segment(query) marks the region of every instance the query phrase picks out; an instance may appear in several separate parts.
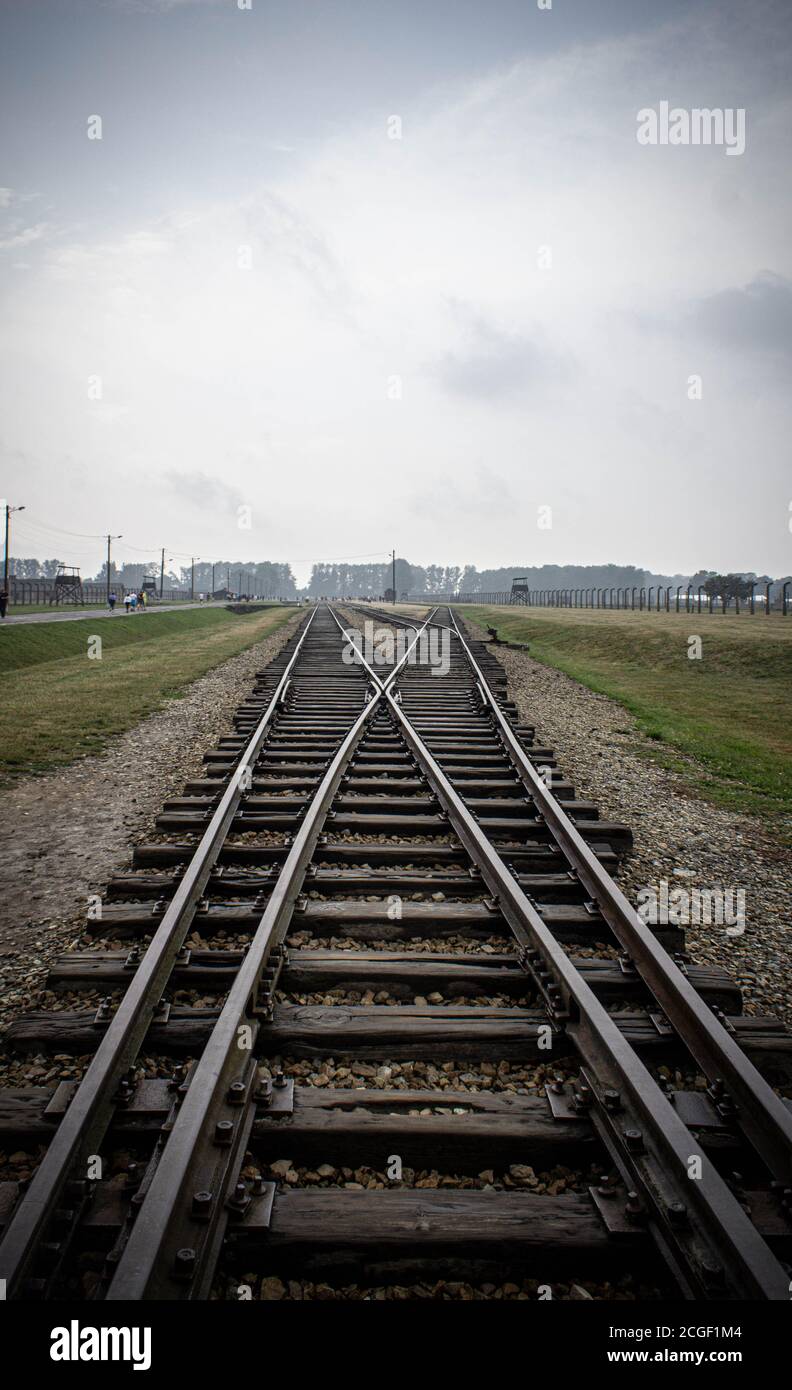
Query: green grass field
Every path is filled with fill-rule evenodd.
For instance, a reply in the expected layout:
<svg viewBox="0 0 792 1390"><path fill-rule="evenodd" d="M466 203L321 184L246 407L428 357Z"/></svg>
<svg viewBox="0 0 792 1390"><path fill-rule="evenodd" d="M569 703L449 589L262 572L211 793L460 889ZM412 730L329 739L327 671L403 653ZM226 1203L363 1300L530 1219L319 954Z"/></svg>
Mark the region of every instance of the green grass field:
<svg viewBox="0 0 792 1390"><path fill-rule="evenodd" d="M461 610L473 622L496 627L501 638L530 643L530 656L621 702L636 718L640 729L657 744L653 757L682 772L697 792L722 805L760 815L787 838L792 810L792 724L788 710L792 683L792 618L711 615L535 609L469 606ZM689 659L688 638L699 636L703 642L701 660ZM676 756L679 752L695 759L701 770Z"/></svg>
<svg viewBox="0 0 792 1390"><path fill-rule="evenodd" d="M222 608L129 616L122 614L98 623L92 618L66 623L20 625L0 630L0 778L6 781L20 774L43 771L69 762L82 755L101 751L113 737L132 727L195 679L278 629L296 613L294 607L274 607L268 611L237 616ZM101 659L88 656L96 637L101 638Z"/></svg>

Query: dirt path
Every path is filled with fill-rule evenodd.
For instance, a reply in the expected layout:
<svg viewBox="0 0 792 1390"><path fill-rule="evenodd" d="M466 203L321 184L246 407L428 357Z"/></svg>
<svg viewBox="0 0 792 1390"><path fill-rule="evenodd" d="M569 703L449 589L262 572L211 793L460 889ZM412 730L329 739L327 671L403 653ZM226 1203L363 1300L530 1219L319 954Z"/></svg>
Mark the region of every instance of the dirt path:
<svg viewBox="0 0 792 1390"><path fill-rule="evenodd" d="M120 737L101 755L87 757L64 769L22 781L2 793L0 816L0 969L1 1017L15 1011L41 979L46 962L73 938L83 922L89 895L102 891L112 872L128 866L131 848L147 835L164 799L181 793L186 778L199 772L203 755L229 727L232 713L251 688L255 673L270 661L305 615L298 613L277 632L201 677L166 706Z"/></svg>
<svg viewBox="0 0 792 1390"><path fill-rule="evenodd" d="M10 611L2 624L2 630L13 626L26 624L77 621L87 618L96 619L114 619L148 616L164 612L181 612L193 609L220 609L226 607L225 602L189 602L174 604L165 604L153 603L145 608L145 613L127 614L122 600L113 613L105 608L78 608L68 611L25 612L23 608Z"/></svg>

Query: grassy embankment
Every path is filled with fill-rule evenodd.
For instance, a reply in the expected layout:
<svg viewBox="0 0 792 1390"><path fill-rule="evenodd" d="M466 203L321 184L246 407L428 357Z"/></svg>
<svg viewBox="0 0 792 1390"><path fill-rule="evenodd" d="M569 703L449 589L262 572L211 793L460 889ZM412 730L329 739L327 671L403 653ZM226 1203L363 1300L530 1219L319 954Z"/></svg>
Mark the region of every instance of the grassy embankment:
<svg viewBox="0 0 792 1390"><path fill-rule="evenodd" d="M18 774L42 771L101 750L115 736L129 729L198 677L277 630L298 611L293 607L274 607L268 611L238 617L221 608L157 614L118 615L98 623L92 618L65 623L20 625L0 630L0 778L7 780ZM101 659L88 657L92 638L101 637Z"/></svg>
<svg viewBox="0 0 792 1390"><path fill-rule="evenodd" d="M681 772L696 792L721 805L762 816L788 834L792 809L792 722L788 716L792 678L792 619L770 616L619 612L470 606L461 610L475 623L495 626L502 638L529 643L532 658L559 669L591 689L613 697L633 713L641 730L657 744L649 756ZM702 638L702 659L688 659L688 637Z"/></svg>

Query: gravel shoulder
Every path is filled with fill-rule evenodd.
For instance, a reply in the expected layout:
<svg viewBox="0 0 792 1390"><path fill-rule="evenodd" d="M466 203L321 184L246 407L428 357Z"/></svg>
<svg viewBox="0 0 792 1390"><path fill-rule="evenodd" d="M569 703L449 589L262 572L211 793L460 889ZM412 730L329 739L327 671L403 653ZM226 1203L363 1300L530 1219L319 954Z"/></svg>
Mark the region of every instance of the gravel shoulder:
<svg viewBox="0 0 792 1390"><path fill-rule="evenodd" d="M200 772L203 755L229 727L232 714L250 690L256 672L270 662L305 615L297 611L294 618L266 639L213 669L185 689L182 695L117 739L102 755L86 757L66 768L18 782L3 793L0 821L0 895L4 904L0 926L0 1025L30 1003L30 993L40 987L50 959L68 946L82 928L90 894L101 893L113 872L128 867L132 846L151 835L152 821L167 797L181 794L185 779Z"/></svg>
<svg viewBox="0 0 792 1390"><path fill-rule="evenodd" d="M745 1013L777 1015L792 1031L792 923L789 910L792 880L792 851L771 839L758 819L722 809L692 795L681 774L658 766L647 756L656 746L640 732L631 714L616 702L584 687L562 673L532 660L529 654L495 646L491 648L508 673L510 694L525 721L535 725L540 741L554 747L560 768L575 783L577 795L597 801L601 817L627 823L634 833L634 851L621 867L618 881L636 907L640 889L695 889L745 892L744 932L730 936L724 924L691 922L686 926L687 950L697 963L719 965L743 986ZM467 628L477 637L487 637L483 629L468 621Z"/></svg>

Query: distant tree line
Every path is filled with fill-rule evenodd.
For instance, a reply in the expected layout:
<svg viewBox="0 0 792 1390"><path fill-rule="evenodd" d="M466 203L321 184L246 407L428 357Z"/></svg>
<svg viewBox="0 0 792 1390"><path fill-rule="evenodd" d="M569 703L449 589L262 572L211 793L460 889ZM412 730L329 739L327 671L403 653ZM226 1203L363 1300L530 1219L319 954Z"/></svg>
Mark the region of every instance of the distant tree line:
<svg viewBox="0 0 792 1390"><path fill-rule="evenodd" d="M244 593L264 598L296 598L298 589L289 563L225 560L215 563L195 561L194 590L196 594L210 592L213 578L215 589L226 588L235 593ZM159 584L161 563L157 558L145 562L112 564L112 581L125 589L139 589L145 577L154 577ZM9 560L9 573L23 579L53 578L62 562L56 559L41 561L37 559L11 556ZM191 565L181 566L178 572L166 567L164 585L165 590L181 589L189 592L191 585ZM107 566L105 561L95 576L82 576L87 581L106 583Z"/></svg>
<svg viewBox="0 0 792 1390"><path fill-rule="evenodd" d="M314 564L309 582L304 592L305 596L330 598L336 596L381 597L392 584L392 564L388 562L383 564L357 564L335 563ZM416 575L424 573L401 558L396 560L396 584L397 594L415 591ZM420 592L429 592L422 588Z"/></svg>
<svg viewBox="0 0 792 1390"><path fill-rule="evenodd" d="M397 557L396 566L396 592L429 596L447 594L501 592L510 590L515 577L526 576L530 589L546 589L584 587L623 587L658 582L658 578L632 566L603 565L599 566L518 566L479 570L474 566L413 565ZM306 592L311 598L349 595L376 597L391 587L391 563L378 564L330 564L314 565ZM666 583L688 582L685 575L665 578Z"/></svg>
<svg viewBox="0 0 792 1390"><path fill-rule="evenodd" d="M770 576L748 573L719 576L714 571L701 569L694 574L660 574L629 565L570 565L516 566L478 570L475 566L418 566L396 558L396 594L426 595L510 592L514 578L525 577L530 590L602 589L681 585L685 588L692 583L695 591L711 592L707 585L717 585L713 592L741 598L749 594L751 582L761 587L769 581L779 586L783 580L772 581ZM355 596L378 597L392 586L391 564L314 564L309 584L303 593L311 597Z"/></svg>
<svg viewBox="0 0 792 1390"><path fill-rule="evenodd" d="M476 566L413 565L401 557L396 559L396 591L418 596L510 592L514 578L525 577L531 590L601 589L680 585L728 599L727 603L748 597L752 582L759 590L771 582L771 598L776 598L785 579L749 572L722 574L702 568L693 574L660 574L629 565L567 565L511 566L478 570ZM211 563L199 560L195 563L194 593L209 593L213 587L265 598L328 597L381 597L392 584L392 563L362 564L334 563L314 564L307 587L299 591L289 563L234 560ZM160 577L159 559L130 564L113 565L113 581L127 589L140 587L145 576ZM10 557L10 573L26 579L52 578L58 571L60 560ZM164 588L191 590L191 566L165 571ZM106 581L106 563L92 579L102 583Z"/></svg>
<svg viewBox="0 0 792 1390"><path fill-rule="evenodd" d="M11 574L23 579L30 579L53 578L63 562L56 559L40 561L34 558L22 558L10 556L9 561L9 570Z"/></svg>
<svg viewBox="0 0 792 1390"><path fill-rule="evenodd" d="M262 561L224 560L213 563L198 561L195 565L195 592L207 593L211 591L214 577L214 590L227 589L231 592L264 598L283 598L293 599L297 597L296 582L289 563ZM181 586L189 589L191 581L191 566L181 567L180 576Z"/></svg>
<svg viewBox="0 0 792 1390"><path fill-rule="evenodd" d="M770 597L775 599L785 580L772 581L769 576L746 575L738 573L721 574L713 571L706 572L700 571L695 578L695 587L714 599L720 599L727 609L733 601L739 601L749 597L753 588L759 589L760 595L767 583L771 584Z"/></svg>

